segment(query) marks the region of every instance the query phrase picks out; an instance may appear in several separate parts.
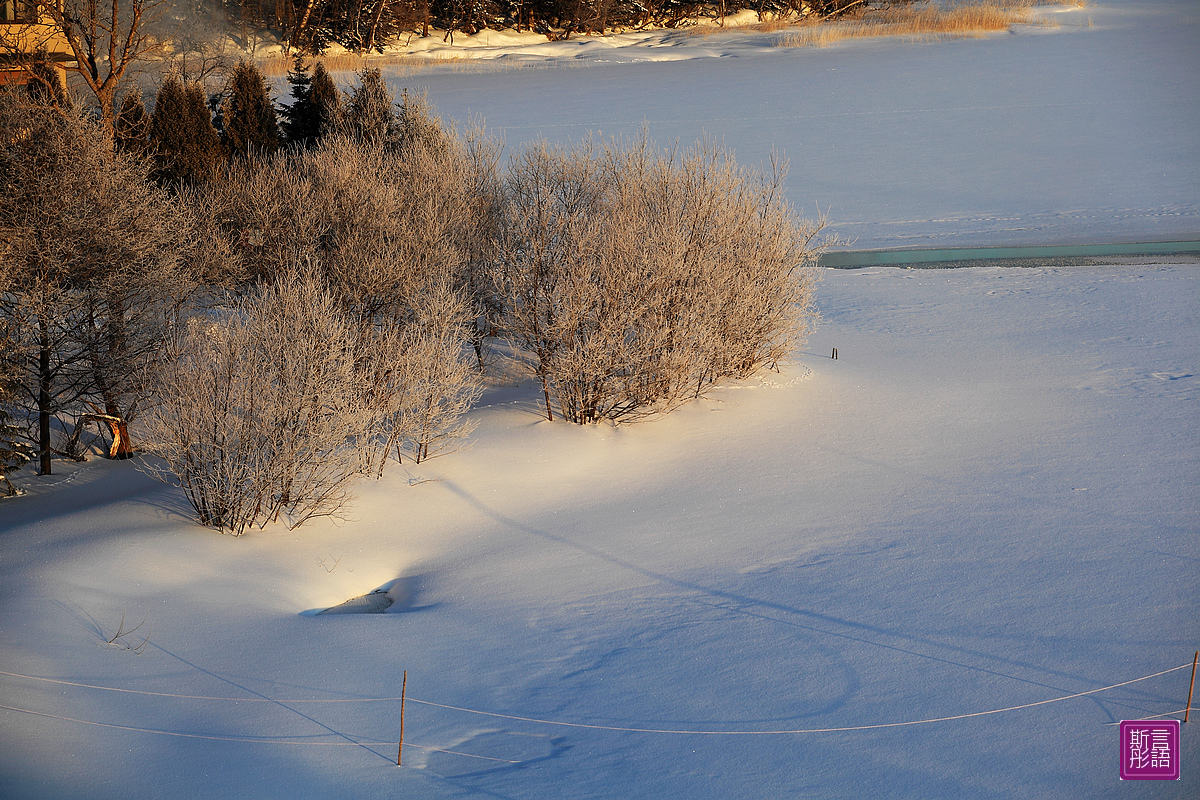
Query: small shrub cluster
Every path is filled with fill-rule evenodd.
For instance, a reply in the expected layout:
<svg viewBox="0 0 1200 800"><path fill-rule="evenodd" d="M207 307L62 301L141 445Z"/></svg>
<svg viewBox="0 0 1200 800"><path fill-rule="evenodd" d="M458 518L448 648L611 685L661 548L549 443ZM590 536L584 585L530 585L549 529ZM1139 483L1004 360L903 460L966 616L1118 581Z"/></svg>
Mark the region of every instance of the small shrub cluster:
<svg viewBox="0 0 1200 800"><path fill-rule="evenodd" d="M495 185L495 148L476 135L443 130L418 97L396 106L377 75L368 73L344 106L327 108L338 127L328 134L277 152L251 155L185 194L190 204L205 211L208 232L226 256L210 276L210 281L255 288L237 304L194 320L159 374L158 395L166 400L148 420L148 449L161 455L186 489L202 521L234 532L282 518L296 525L314 516L339 515L355 475L381 475L389 458L421 461L453 447L469 432L460 419L478 397L480 377L469 361L474 312L472 270L480 268L482 234L495 201L485 191ZM213 418L223 432L214 436Z"/></svg>
<svg viewBox="0 0 1200 800"><path fill-rule="evenodd" d="M159 403L142 423L150 451L161 457L167 471L178 479L203 524L235 533L284 518L291 528L317 516L339 516L350 499L350 485L360 473L381 468L374 460L401 438L414 438L427 452L430 433L444 432L447 418L456 419L475 397L475 375L462 368L453 337L446 337L446 318L453 326L455 309L431 308L432 323L418 324L419 332L406 342L386 330L366 330L342 309L317 274L301 271L255 287L230 306L191 318L170 347L154 381Z"/></svg>
<svg viewBox="0 0 1200 800"><path fill-rule="evenodd" d="M298 60L290 80L294 97L279 127L262 79L247 64L236 68L217 131L197 85L169 78L150 117L135 96L109 130L68 107L32 106L0 93L5 146L0 149L0 241L7 250L0 309L7 345L0 357L4 414L0 416L0 458L6 465L32 454L9 445L15 438L34 443L41 471L49 474L52 455L77 449L81 428L94 423L109 431L114 458L132 454L131 423L143 450L161 457L161 474L179 482L202 523L236 535L280 519L293 527L315 517L344 515L357 476L380 476L391 460L423 460L456 447L470 429L463 417L478 397L490 339L503 336L524 353L542 388L547 413L579 424L641 420L704 394L717 382L771 367L802 340L814 317L812 260L821 224L799 220L782 196L783 168L760 173L740 168L729 153L707 142L685 150L659 150L646 138L558 147L541 141L518 151L502 171L499 144L477 129L442 126L419 94L393 98L378 72L365 72L345 99ZM51 426L72 419L55 447Z"/></svg>
<svg viewBox="0 0 1200 800"><path fill-rule="evenodd" d="M570 150L543 142L526 149L513 160L505 186L507 201L494 274L507 329L531 355L551 419L552 397L567 420L582 423L628 420L667 410L702 394L719 379L746 376L786 355L804 335L810 320L814 272L807 268L820 225L798 221L782 197L782 170L763 176L738 168L730 153L707 143L682 152L659 151L644 137L632 143L587 144Z"/></svg>

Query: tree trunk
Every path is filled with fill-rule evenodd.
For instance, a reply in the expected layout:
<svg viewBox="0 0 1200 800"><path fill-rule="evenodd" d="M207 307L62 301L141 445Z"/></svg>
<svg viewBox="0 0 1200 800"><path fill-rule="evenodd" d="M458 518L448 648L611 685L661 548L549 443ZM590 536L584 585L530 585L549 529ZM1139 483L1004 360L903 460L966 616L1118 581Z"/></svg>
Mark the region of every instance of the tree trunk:
<svg viewBox="0 0 1200 800"><path fill-rule="evenodd" d="M547 375L543 372L540 372L539 376L541 381L546 407L548 421L554 421L551 405L551 401L548 389Z"/></svg>
<svg viewBox="0 0 1200 800"><path fill-rule="evenodd" d="M316 0L307 0L304 13L293 32L290 42L290 47L293 48L298 46L302 34L307 24L313 10L316 4Z"/></svg>
<svg viewBox="0 0 1200 800"><path fill-rule="evenodd" d="M375 39L377 27L380 21L383 12L386 6L386 0L380 0L372 20L365 49L366 52L370 52L375 46Z"/></svg>
<svg viewBox="0 0 1200 800"><path fill-rule="evenodd" d="M134 452L128 430L128 425L115 403L106 401L106 417L105 422L108 426L113 439L109 449L108 458L116 460L132 459Z"/></svg>
<svg viewBox="0 0 1200 800"><path fill-rule="evenodd" d="M112 438L108 456L111 459L127 459L133 457L133 449L128 430L128 425L118 403L119 396L110 382L106 380L97 363L94 370L97 383L101 387L105 408L105 422L109 427ZM106 299L107 315L105 342L105 360L120 359L128 347L128 335L125 322L126 297L119 289L108 292Z"/></svg>

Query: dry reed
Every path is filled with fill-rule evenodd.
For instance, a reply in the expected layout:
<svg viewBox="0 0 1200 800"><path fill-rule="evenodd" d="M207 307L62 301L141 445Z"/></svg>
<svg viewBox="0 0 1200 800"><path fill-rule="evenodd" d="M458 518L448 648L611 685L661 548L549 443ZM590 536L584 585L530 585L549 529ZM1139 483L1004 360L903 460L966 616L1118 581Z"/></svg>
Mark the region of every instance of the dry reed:
<svg viewBox="0 0 1200 800"><path fill-rule="evenodd" d="M945 6L931 4L870 10L850 20L812 22L798 21L794 30L780 39L777 45L785 47L827 46L845 39L893 36L906 36L914 39L980 37L993 32L1009 30L1014 24L1033 24L1032 4L1023 0L1012 2L993 0L991 2L961 3Z"/></svg>

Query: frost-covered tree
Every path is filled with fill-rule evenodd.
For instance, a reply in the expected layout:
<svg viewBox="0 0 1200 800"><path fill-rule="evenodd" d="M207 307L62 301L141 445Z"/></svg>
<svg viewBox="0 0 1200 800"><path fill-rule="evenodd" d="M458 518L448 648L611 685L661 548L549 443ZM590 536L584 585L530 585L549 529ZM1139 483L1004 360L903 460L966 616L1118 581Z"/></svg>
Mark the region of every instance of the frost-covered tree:
<svg viewBox="0 0 1200 800"><path fill-rule="evenodd" d="M3 396L7 391L0 378L0 480L4 480L6 496L14 496L17 492L8 475L34 459L33 449L24 437L24 432L4 406L9 400Z"/></svg>
<svg viewBox="0 0 1200 800"><path fill-rule="evenodd" d="M32 108L11 95L0 94L0 129L14 133L0 153L0 241L6 242L5 268L10 285L0 296L0 320L8 331L4 360L17 370L19 406L35 420L39 472L49 474L54 453L69 454L83 422L94 421L107 429L111 437L110 457L123 458L133 452L128 427L144 397L143 372L157 356L170 325L174 300L188 289L181 263L190 246L190 220L148 176L148 163L115 150L107 131L84 113ZM74 421L78 424L65 446L54 438L55 425Z"/></svg>
<svg viewBox="0 0 1200 800"><path fill-rule="evenodd" d="M10 412L17 407L19 394L19 362L10 348L6 348L4 353L0 354L0 477L5 483L5 494L11 497L17 492L7 476L34 458L33 450L27 439L27 433ZM12 342L15 337L10 328L14 321L0 315L0 341ZM7 273L0 273L0 296L9 290L11 278ZM0 255L4 254L0 245Z"/></svg>
<svg viewBox="0 0 1200 800"><path fill-rule="evenodd" d="M47 27L47 35L63 38L77 62L76 72L94 97L98 112L97 119L111 142L116 113L116 100L118 93L137 63L151 58L161 47L161 39L150 32L150 23L158 18L166 6L165 0L60 0L37 4L54 24Z"/></svg>
<svg viewBox="0 0 1200 800"><path fill-rule="evenodd" d="M552 420L552 399L566 419L579 423L636 419L670 409L705 392L716 380L744 377L783 358L803 339L812 321L814 239L823 225L798 220L782 196L782 169L763 176L739 168L730 154L707 143L683 152L659 151L645 137L626 145L613 142L602 148L591 142L573 149L539 143L515 156L506 181L507 203L494 277L503 305L506 328L515 341L529 352Z"/></svg>

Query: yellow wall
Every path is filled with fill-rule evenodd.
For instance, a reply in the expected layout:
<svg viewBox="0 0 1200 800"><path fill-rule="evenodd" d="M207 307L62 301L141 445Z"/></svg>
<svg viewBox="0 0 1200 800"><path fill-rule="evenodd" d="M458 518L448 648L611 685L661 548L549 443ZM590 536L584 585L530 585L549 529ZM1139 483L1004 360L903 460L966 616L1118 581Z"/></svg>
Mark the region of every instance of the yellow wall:
<svg viewBox="0 0 1200 800"><path fill-rule="evenodd" d="M37 24L27 24L0 22L0 61L11 63L42 49L46 50L52 61L75 61L74 56L64 37L54 26L50 17L43 12ZM0 0L0 19L11 18L15 12L20 13L20 0Z"/></svg>

